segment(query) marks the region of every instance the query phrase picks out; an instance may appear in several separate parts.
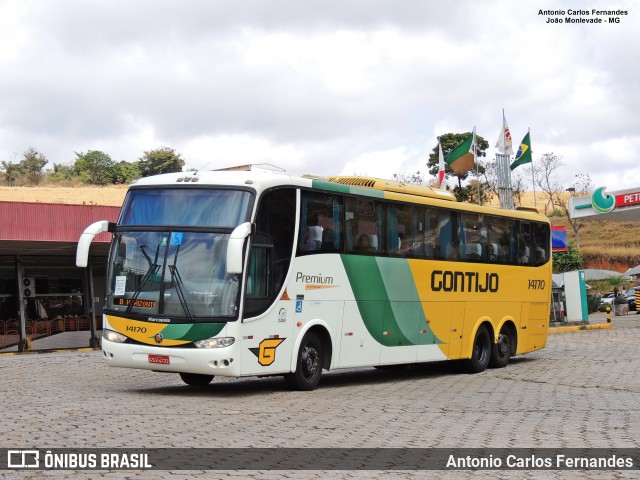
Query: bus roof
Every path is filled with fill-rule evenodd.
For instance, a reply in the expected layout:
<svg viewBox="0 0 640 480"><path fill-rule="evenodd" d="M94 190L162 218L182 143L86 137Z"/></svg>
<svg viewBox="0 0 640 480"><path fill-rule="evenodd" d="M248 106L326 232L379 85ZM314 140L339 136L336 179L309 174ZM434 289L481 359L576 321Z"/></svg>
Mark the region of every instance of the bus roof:
<svg viewBox="0 0 640 480"><path fill-rule="evenodd" d="M406 194L439 199L441 200L456 201L455 197L451 192L426 186L368 177L344 176L336 176L334 177L327 177L328 181L340 184L365 187L373 189Z"/></svg>
<svg viewBox="0 0 640 480"><path fill-rule="evenodd" d="M189 186L217 185L247 187L260 191L279 186L289 185L350 194L368 196L411 203L426 204L459 210L531 219L537 221L547 218L531 208L520 208L516 210L506 210L492 206L481 206L469 203L458 202L451 192L425 186L368 177L346 176L333 176L329 177L309 175L298 177L292 177L283 170L268 164L245 165L216 170L170 173L141 178L132 184L132 188L160 186Z"/></svg>

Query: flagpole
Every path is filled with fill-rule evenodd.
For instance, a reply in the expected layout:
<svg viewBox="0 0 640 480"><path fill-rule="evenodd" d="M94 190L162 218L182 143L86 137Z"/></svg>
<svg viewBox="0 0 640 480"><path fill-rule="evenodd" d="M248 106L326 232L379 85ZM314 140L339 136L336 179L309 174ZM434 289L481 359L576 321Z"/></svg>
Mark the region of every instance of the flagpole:
<svg viewBox="0 0 640 480"><path fill-rule="evenodd" d="M442 188L442 184L444 180L444 173L446 169L446 165L444 163L444 159L440 140L440 136L437 136L438 150L438 188Z"/></svg>
<svg viewBox="0 0 640 480"><path fill-rule="evenodd" d="M536 196L535 179L533 164L533 158L532 149L530 149L531 155L531 162L532 180L534 196L534 208L538 209L537 208L537 200ZM530 131L530 127L528 127L529 142L529 146L531 146Z"/></svg>
<svg viewBox="0 0 640 480"><path fill-rule="evenodd" d="M503 145L505 150L505 154L507 153L506 134L506 119L504 109L503 107L503 126L502 131L503 141Z"/></svg>
<svg viewBox="0 0 640 480"><path fill-rule="evenodd" d="M481 203L481 197L480 184L479 171L477 157L476 133L476 127L474 126L473 132L472 149L473 147L474 162L476 166L476 174L478 189L478 205L482 204Z"/></svg>

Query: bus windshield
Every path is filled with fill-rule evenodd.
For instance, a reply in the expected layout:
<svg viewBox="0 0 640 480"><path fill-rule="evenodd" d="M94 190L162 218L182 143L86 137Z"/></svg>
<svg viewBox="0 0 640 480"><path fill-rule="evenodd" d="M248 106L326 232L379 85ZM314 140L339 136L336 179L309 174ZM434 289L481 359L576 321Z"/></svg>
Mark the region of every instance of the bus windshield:
<svg viewBox="0 0 640 480"><path fill-rule="evenodd" d="M106 309L115 312L149 317L164 316L157 321L186 322L209 321L229 321L238 315L239 276L227 274L226 253L230 234L235 227L249 219L252 193L248 191L204 188L183 188L145 189L131 189L125 201L112 245L108 275Z"/></svg>
<svg viewBox="0 0 640 480"><path fill-rule="evenodd" d="M128 193L124 203L118 225L142 225L212 227L234 228L246 220L248 216L252 193L247 191L224 189L190 188L157 188L153 189L131 189Z"/></svg>
<svg viewBox="0 0 640 480"><path fill-rule="evenodd" d="M226 252L229 234L172 231L168 232L129 231L116 233L110 264L107 309L143 315L163 315L175 320L182 318L186 321L193 322L200 318L225 317L224 322L238 313L238 276L226 274Z"/></svg>

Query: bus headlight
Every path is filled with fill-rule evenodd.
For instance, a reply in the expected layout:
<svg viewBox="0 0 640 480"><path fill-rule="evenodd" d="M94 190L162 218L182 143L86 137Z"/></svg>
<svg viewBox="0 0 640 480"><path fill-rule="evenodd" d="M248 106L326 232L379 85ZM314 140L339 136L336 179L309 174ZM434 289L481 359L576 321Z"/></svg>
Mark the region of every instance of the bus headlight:
<svg viewBox="0 0 640 480"><path fill-rule="evenodd" d="M119 333L112 330L106 329L104 329L102 334L103 338L111 342L120 343L126 342L125 341L129 338Z"/></svg>
<svg viewBox="0 0 640 480"><path fill-rule="evenodd" d="M194 342L195 346L198 348L219 348L226 347L231 345L235 342L235 338L231 337L221 337L219 338L210 338Z"/></svg>

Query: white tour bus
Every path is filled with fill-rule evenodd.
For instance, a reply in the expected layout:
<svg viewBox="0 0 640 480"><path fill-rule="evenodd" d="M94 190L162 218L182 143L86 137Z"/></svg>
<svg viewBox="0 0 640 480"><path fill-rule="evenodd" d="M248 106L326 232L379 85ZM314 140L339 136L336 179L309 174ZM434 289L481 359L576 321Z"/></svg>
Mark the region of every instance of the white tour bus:
<svg viewBox="0 0 640 480"><path fill-rule="evenodd" d="M550 305L551 272L549 220L532 211L507 211L456 202L450 192L389 181L354 177L296 178L277 170L253 167L231 170L166 174L141 179L130 187L116 224L97 222L87 228L78 242L77 266L87 266L90 244L96 234L107 231L114 233L108 263L102 351L107 365L177 373L189 385L206 385L216 376L283 375L292 389L309 390L317 386L323 369L406 364L460 359L471 373L508 364L510 357L545 347Z"/></svg>

